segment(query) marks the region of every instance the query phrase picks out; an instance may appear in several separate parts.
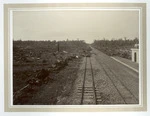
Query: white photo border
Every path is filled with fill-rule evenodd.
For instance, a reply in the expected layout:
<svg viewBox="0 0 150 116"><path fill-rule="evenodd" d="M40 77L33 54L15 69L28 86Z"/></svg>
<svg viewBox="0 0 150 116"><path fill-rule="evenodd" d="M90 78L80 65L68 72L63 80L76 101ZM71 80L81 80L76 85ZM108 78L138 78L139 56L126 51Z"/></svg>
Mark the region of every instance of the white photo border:
<svg viewBox="0 0 150 116"><path fill-rule="evenodd" d="M85 106L77 105L13 105L13 85L12 87L13 83L12 76L13 75L12 71L13 67L12 63L13 59L13 50L12 52L13 44L13 13L19 11L50 11L69 10L107 10L112 10L116 11L120 10L133 11L138 11L139 13L139 38L140 42L139 46L140 52L140 57L139 55L140 60L139 61L143 60L143 58L141 56L143 52L143 42L141 39L143 34L142 31L143 31L142 28L142 7L104 7L99 7L95 6L97 7L62 7L58 8L52 7L45 7L21 8L8 8L8 13L7 11L8 17L8 31L7 35L8 43L8 70L9 74L7 78L8 84L8 108L11 109L18 109L26 108L24 109L30 108L34 109L33 111L38 108L52 108L50 109L61 108L72 108L70 109L79 108L97 108L99 109L104 108L109 110L109 108L116 108L114 109L123 108L127 109L130 108L140 108L144 107L143 100L144 96L143 91L143 73L142 68L143 70L143 64L139 63L139 84L139 104L133 105L134 104L120 105L83 105Z"/></svg>

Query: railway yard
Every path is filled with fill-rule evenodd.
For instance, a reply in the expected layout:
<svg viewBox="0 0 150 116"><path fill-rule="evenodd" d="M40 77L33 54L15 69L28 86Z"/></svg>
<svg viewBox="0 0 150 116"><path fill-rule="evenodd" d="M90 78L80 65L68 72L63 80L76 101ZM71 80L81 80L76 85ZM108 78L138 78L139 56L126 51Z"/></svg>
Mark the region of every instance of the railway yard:
<svg viewBox="0 0 150 116"><path fill-rule="evenodd" d="M139 104L139 73L134 71L118 62L113 59L109 56L91 46L84 44L84 42L79 41L77 42L68 42L60 43L59 49L55 46L52 47L57 49L51 49L49 52L46 47L45 50L41 47L41 49L35 49L35 45L33 50L30 46L25 50L24 47L17 46L14 50L16 50L14 54L13 69L13 104L16 105L87 105L122 104ZM133 68L138 68L137 64L132 62L126 64L133 65ZM22 56L18 55L22 52ZM125 60L126 63L130 60ZM74 48L68 50L67 48ZM57 52L55 51L61 49ZM42 46L46 44L44 43Z"/></svg>

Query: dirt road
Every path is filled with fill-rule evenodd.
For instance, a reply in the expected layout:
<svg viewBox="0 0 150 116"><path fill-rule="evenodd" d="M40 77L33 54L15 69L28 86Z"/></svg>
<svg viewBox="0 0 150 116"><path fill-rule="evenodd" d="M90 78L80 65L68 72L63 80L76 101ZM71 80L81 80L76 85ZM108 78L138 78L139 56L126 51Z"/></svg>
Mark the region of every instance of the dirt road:
<svg viewBox="0 0 150 116"><path fill-rule="evenodd" d="M85 57L82 62L78 73L78 77L75 82L73 92L69 100L71 105L78 104L128 104L138 104L139 102L139 75L138 73L123 65L119 63L110 57L101 52L96 49L92 48L91 54L92 53L91 57Z"/></svg>

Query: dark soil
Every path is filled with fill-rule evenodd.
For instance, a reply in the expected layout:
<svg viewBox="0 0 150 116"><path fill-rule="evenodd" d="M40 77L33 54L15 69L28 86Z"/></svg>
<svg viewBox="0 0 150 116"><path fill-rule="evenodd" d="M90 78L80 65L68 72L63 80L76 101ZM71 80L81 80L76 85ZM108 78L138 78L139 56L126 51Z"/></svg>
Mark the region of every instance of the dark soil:
<svg viewBox="0 0 150 116"><path fill-rule="evenodd" d="M85 53L83 52L88 48L89 48L87 44L83 41L58 41L60 42L52 41L13 41L13 103L14 105L31 104L56 104L58 100L57 99L57 95L58 97L60 93L61 94L65 96L69 94L63 91L69 91L68 88L70 89L75 78L76 78L76 74L78 67L79 62L82 57L83 57ZM43 100L48 99L45 101ZM58 48L59 45L59 50ZM49 100L51 101L46 101Z"/></svg>
<svg viewBox="0 0 150 116"><path fill-rule="evenodd" d="M16 98L18 99L14 101L14 105L53 105L61 103L64 105L66 104L67 99L70 95L71 91L72 93L72 88L75 81L77 77L77 74L81 59L79 58L80 59L75 59L69 62L67 66L63 69L58 72L52 73L49 74L49 79L48 83L45 83L40 86L34 86L30 88L26 89L22 91L20 97Z"/></svg>

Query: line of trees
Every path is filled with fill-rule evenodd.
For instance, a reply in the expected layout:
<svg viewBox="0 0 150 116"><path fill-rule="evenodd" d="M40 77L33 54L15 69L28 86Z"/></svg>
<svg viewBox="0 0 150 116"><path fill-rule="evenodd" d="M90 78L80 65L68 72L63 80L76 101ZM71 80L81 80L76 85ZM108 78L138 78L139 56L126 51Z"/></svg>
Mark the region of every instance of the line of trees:
<svg viewBox="0 0 150 116"><path fill-rule="evenodd" d="M83 41L79 40L81 41L76 40L72 41L73 40L69 41L71 40L65 41L58 41L60 42L54 41L26 41L16 40L18 41L13 41L13 56L14 62L16 61L18 61L22 62L20 61L26 62L26 58L33 58L31 57L42 59L50 59L52 55L50 55L58 51L58 45L59 47L59 52L63 52L66 51L66 52L71 54L72 53L79 53L85 49L87 49L88 45Z"/></svg>
<svg viewBox="0 0 150 116"><path fill-rule="evenodd" d="M107 47L109 46L114 47L122 47L120 46L124 47L122 46L127 47L134 47L134 45L139 43L139 42L138 38L136 38L132 40L126 39L127 38L123 39L119 39L117 40L111 39L113 40L106 40L105 38L102 40L95 40L93 44L95 45L99 45L101 48L101 46L104 47L102 46Z"/></svg>
<svg viewBox="0 0 150 116"><path fill-rule="evenodd" d="M95 40L93 44L92 45L96 48L108 55L111 56L119 56L124 58L131 59L131 48L133 48L135 44L138 44L139 43L139 39L137 38L133 39L133 40L125 38L124 39L120 39L116 40L118 39L114 40L115 39L109 40L104 39L102 40Z"/></svg>

